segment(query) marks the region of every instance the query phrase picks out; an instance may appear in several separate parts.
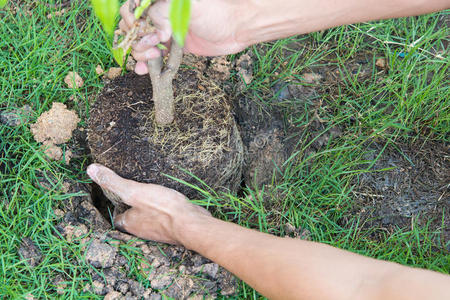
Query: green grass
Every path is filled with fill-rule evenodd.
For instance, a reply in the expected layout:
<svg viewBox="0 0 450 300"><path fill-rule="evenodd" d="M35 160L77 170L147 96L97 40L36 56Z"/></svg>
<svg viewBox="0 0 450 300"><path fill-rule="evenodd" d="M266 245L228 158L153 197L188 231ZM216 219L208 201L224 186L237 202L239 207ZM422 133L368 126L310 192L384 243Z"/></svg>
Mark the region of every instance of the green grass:
<svg viewBox="0 0 450 300"><path fill-rule="evenodd" d="M218 217L267 232L282 235L286 223L309 230L311 239L369 256L447 273L450 269L449 255L437 234L424 225L387 232L377 228L363 229L360 219L351 215L353 180L357 174L367 171L363 167L367 141L376 139L385 143L412 142L417 139L450 142L450 101L448 71L448 29L441 22L448 13L346 26L257 46L249 50L255 54L255 78L245 92L261 100L262 105L274 105L274 85L286 83L298 83L303 73L328 68L338 76L333 84L321 86L318 91L323 104L317 109L312 102L298 103L290 99L280 104L292 111L285 117L296 126L308 126L315 108L327 131L336 124L346 125L345 136L329 140L325 149L307 156L308 136L300 136L298 148L286 164L286 170L279 179L274 180L272 186L261 191L247 190L244 197L210 195L196 202L214 208ZM69 279L64 298L91 298L95 296L83 291L85 284L90 282L89 266L76 260L85 254L81 245L67 242L58 235L55 226L58 222L53 210L71 199L74 195L63 193L61 184L65 178L86 183L85 169L89 158L79 157L69 168L61 162L47 161L26 124L18 127L0 126L0 295L18 299L31 292L36 298L57 298L52 281L55 277L62 274ZM0 13L0 111L28 104L33 107L33 121L54 102L62 102L78 112L84 127L89 116L89 98L103 86L95 71L98 63L105 69L114 65L97 22L91 14L87 0L73 5L63 16L48 19L47 15L55 10L36 1L20 1ZM31 238L45 255L38 267L31 268L17 255L20 242L24 236ZM79 90L66 89L63 79L68 71L76 71L85 79L85 85ZM58 180L49 191L38 184L38 178L43 171ZM131 265L138 265L140 256L133 248L125 247L120 250L129 258ZM241 298L259 298L258 294L243 283L240 289ZM385 71L377 69L373 63L379 58L385 58L390 66ZM355 65L362 58L372 64Z"/></svg>

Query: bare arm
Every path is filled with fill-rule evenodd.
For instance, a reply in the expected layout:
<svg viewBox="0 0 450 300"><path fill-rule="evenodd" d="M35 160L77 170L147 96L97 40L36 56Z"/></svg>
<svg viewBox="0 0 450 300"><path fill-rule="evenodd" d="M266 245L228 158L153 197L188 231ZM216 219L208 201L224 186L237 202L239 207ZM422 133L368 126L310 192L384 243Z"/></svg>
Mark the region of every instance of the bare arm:
<svg viewBox="0 0 450 300"><path fill-rule="evenodd" d="M450 0L444 0L323 0L314 1L296 0L273 1L269 0L249 0L245 2L247 6L245 10L249 15L242 19L244 23L240 25L237 37L239 42L251 44L278 39L295 35L318 31L342 25L384 19L419 15L442 10L450 7Z"/></svg>
<svg viewBox="0 0 450 300"><path fill-rule="evenodd" d="M132 208L115 219L115 225L142 238L174 244L180 244L199 253L223 266L267 297L277 299L450 299L450 277L434 272L406 267L396 264L369 258L322 244L287 238L281 238L244 228L234 224L213 218L206 210L194 205L178 192L156 185L139 183L121 178L107 168L92 164L88 169L88 174L103 188L114 193Z"/></svg>
<svg viewBox="0 0 450 300"><path fill-rule="evenodd" d="M209 217L189 223L182 231L180 236L183 245L207 257L225 267L264 295L272 299L450 299L450 277L428 271L406 267L392 263L369 258L322 244L288 238L281 238L251 230Z"/></svg>
<svg viewBox="0 0 450 300"><path fill-rule="evenodd" d="M316 31L351 23L424 14L445 9L450 7L450 0L319 0L315 1L301 0L193 0L190 29L187 36L184 50L198 55L214 56L230 54L238 52L253 44ZM156 33L145 36L138 43L134 45L132 54L137 61L136 72L141 75L147 72L146 61L159 55L160 51L155 46L159 43L164 43L170 39L171 31L168 16L169 0L160 0L151 7L149 12L150 17L157 29ZM123 30L128 30L134 22L134 16L129 11L127 3L120 9L123 20L119 23Z"/></svg>

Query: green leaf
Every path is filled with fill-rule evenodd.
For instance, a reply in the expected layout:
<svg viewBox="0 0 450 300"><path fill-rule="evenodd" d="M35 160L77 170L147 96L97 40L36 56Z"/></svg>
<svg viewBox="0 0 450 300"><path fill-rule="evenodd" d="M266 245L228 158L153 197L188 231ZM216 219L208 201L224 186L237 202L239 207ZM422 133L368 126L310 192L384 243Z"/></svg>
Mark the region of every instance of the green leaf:
<svg viewBox="0 0 450 300"><path fill-rule="evenodd" d="M165 45L161 44L157 44L156 47L161 50L167 50L168 49Z"/></svg>
<svg viewBox="0 0 450 300"><path fill-rule="evenodd" d="M173 34L173 37L178 44L182 46L184 45L185 38L188 32L189 27L190 17L191 4L190 0L172 0L171 2L169 16Z"/></svg>
<svg viewBox="0 0 450 300"><path fill-rule="evenodd" d="M0 0L0 9L4 7L6 5L7 1L8 0Z"/></svg>
<svg viewBox="0 0 450 300"><path fill-rule="evenodd" d="M126 51L122 48L112 48L111 51L115 60L121 68L122 67L123 67L126 61L126 57L130 54L132 49L130 48Z"/></svg>
<svg viewBox="0 0 450 300"><path fill-rule="evenodd" d="M113 56L115 60L121 68L124 65L125 61L125 56L126 56L125 52L123 48L113 48L112 51Z"/></svg>
<svg viewBox="0 0 450 300"><path fill-rule="evenodd" d="M94 11L97 16L102 24L105 31L108 35L113 35L116 24L116 19L119 12L119 4L118 0L91 0Z"/></svg>
<svg viewBox="0 0 450 300"><path fill-rule="evenodd" d="M134 15L136 20L140 18L143 13L150 5L152 1L153 0L142 0L139 6L135 8Z"/></svg>

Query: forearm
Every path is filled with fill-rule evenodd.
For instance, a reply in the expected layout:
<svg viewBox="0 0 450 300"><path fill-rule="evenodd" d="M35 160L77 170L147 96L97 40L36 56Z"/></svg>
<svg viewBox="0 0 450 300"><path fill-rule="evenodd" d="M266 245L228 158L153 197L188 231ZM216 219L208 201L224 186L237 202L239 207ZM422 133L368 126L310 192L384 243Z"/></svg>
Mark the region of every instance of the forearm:
<svg viewBox="0 0 450 300"><path fill-rule="evenodd" d="M180 239L185 247L193 250L216 262L224 267L264 295L272 299L400 299L413 299L424 292L432 295L428 290L434 282L440 283L432 288L437 291L435 299L442 297L445 288L450 282L448 277L432 272L411 269L392 263L377 260L365 257L322 244L287 238L281 238L251 230L233 224L208 217L204 217L195 222L185 223ZM408 287L408 291L403 291L406 283L415 283L413 287Z"/></svg>
<svg viewBox="0 0 450 300"><path fill-rule="evenodd" d="M376 281L378 278L382 278L390 269L383 265L376 265L374 260L320 244L285 238L280 238L241 227L234 224L214 219L206 218L186 227L183 239L183 243L186 247L195 251L216 262L224 267L264 295L272 299L348 299L357 294L362 278Z"/></svg>
<svg viewBox="0 0 450 300"><path fill-rule="evenodd" d="M296 0L285 0L281 1L265 0L249 0L244 2L244 9L249 15L243 19L244 24L239 26L240 30L237 34L237 40L251 44L322 30L342 25L375 20L401 17L424 14L449 8L449 0L392 0L321 0L316 1Z"/></svg>

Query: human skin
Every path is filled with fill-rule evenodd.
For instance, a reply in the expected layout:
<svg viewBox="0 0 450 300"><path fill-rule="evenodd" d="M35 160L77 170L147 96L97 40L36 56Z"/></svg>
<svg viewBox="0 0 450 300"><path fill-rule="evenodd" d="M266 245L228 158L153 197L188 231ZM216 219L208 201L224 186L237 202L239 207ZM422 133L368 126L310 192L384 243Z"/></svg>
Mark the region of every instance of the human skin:
<svg viewBox="0 0 450 300"><path fill-rule="evenodd" d="M320 0L314 1L296 0L192 0L191 22L185 44L185 51L198 55L213 56L232 54L240 51L253 44L326 29L341 25L383 19L424 14L445 9L450 7L450 0ZM132 55L138 61L135 70L139 75L149 72L145 62L162 54L155 46L159 43L168 43L171 37L171 31L168 16L169 0L158 0L149 10L150 17L156 28L156 32L142 37L140 41L133 45ZM133 14L128 10L128 0L121 8L122 19L119 26L127 32L135 20Z"/></svg>
<svg viewBox="0 0 450 300"><path fill-rule="evenodd" d="M270 299L446 299L450 299L450 276L430 271L406 267L394 263L373 259L342 250L323 244L288 238L282 238L252 230L214 218L208 211L191 203L187 198L178 192L158 185L139 183L122 178L106 167L94 163L87 170L88 175L103 188L115 194L131 207L128 211L116 217L115 226L141 238L183 246L200 254L218 263Z"/></svg>

